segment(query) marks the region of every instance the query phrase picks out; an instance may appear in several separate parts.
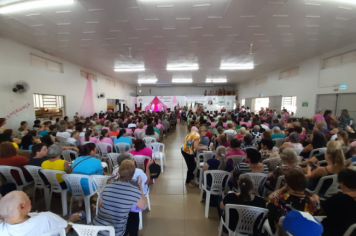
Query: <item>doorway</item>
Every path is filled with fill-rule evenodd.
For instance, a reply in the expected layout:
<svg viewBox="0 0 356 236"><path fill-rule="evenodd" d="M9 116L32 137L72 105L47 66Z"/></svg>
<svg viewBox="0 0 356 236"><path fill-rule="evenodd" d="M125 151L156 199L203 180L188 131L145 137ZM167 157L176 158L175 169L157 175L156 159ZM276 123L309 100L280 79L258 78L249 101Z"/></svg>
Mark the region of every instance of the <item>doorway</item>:
<svg viewBox="0 0 356 236"><path fill-rule="evenodd" d="M356 118L356 104L352 101L356 101L356 93L350 93L348 94L326 94L318 95L317 98L317 104L316 109L319 110L331 110L332 112L332 116L340 116L341 112L341 110L346 109L348 110L350 117L351 118L355 120Z"/></svg>
<svg viewBox="0 0 356 236"><path fill-rule="evenodd" d="M269 98L256 98L252 100L256 101L254 103L254 107L251 108L251 111L258 112L260 111L262 107L264 108L269 107Z"/></svg>

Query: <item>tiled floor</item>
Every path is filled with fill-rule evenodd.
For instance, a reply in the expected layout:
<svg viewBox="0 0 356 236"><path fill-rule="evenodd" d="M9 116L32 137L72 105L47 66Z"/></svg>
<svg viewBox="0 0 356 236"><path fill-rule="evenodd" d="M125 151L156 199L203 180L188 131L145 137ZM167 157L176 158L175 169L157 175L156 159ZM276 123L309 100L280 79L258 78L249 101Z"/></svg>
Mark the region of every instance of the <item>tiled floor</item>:
<svg viewBox="0 0 356 236"><path fill-rule="evenodd" d="M150 188L151 211L147 210L143 212L143 229L139 231L139 235L150 236L196 236L200 235L209 236L214 236L218 235L218 229L219 221L216 209L211 206L209 212L209 218L205 218L204 213L205 202L200 202L200 189L185 187L186 165L181 153L180 148L187 133L186 126L181 125L177 125L177 129L162 142L165 144L166 164L164 171ZM51 211L61 215L61 207L60 198L53 197ZM38 193L36 203L34 210L44 211L44 202L41 198ZM75 203L73 212L79 211L79 207Z"/></svg>

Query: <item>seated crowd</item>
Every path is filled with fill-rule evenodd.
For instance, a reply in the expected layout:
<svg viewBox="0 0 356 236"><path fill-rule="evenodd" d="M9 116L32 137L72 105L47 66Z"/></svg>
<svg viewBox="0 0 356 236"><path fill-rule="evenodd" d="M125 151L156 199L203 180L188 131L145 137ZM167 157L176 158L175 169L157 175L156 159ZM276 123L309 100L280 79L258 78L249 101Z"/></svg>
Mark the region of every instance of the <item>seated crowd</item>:
<svg viewBox="0 0 356 236"><path fill-rule="evenodd" d="M18 191L20 186L32 182L34 178L28 168L32 166L42 168L37 172L48 189L54 181L64 190L72 191L72 187L62 175L75 175L88 176L88 178L81 178L80 183L84 196L91 196L91 207L93 211L98 206L97 213L93 219L87 219L95 225L104 226L113 226L115 230L115 235L138 235L139 221L139 213L147 208L146 194L153 179L158 177L160 169L153 159L153 151L145 142L146 137L154 138L157 142L162 141L164 135L170 130L169 115L165 112L147 112L137 113L125 112L121 113L99 113L87 118L77 117L71 123L68 118L45 121L36 120L32 128L28 128L27 122L21 122L18 134L15 138L13 130L6 128L6 120L0 117L0 174L3 180L0 184L0 236L39 235L62 227L67 233L72 226L68 223L78 222L82 217L78 214L72 214L67 221L52 212L31 213L31 200L24 191ZM96 200L91 191L96 190L97 185L90 186L90 176L107 176L108 182L101 194L96 206ZM20 168L21 173L15 169L11 169L11 180L1 171L8 167L15 167ZM146 157L143 168L139 169L136 161L139 155ZM61 171L55 175L55 180L48 179L46 170ZM122 150L114 145L114 144L127 144L127 148ZM99 235L107 235L104 230ZM114 201L117 207L111 207Z"/></svg>
<svg viewBox="0 0 356 236"><path fill-rule="evenodd" d="M204 111L200 110L195 114L188 112L188 134L185 139L181 151L187 165L186 185L193 188L198 186L200 182L210 189L212 184L213 170L219 170L228 173L230 177L224 180L232 192L223 197L217 196L217 205L219 216L226 217L224 212L226 204L244 205L267 209L268 213L264 220L259 218L255 221L254 235L263 235L261 221L267 220L273 233L279 232L283 236L287 231L295 235L343 235L350 226L356 223L356 218L352 213L356 206L356 138L355 131L347 110L342 110L340 118L331 117L331 112L327 110L323 113L319 111L311 118L291 118L288 111L284 109L280 114L267 108L255 113L241 107L232 112ZM296 211L305 212L313 216L326 216L320 223L316 223L304 232L302 228L297 231L298 226L287 226L288 220ZM196 158L203 158L207 152L214 152L213 158L207 160L202 171L208 171L207 175L201 174L196 162ZM230 230L235 231L239 217L236 211L230 210L230 219L226 224ZM256 190L256 178L250 178L259 174L265 178ZM281 217L286 217L285 228L280 221ZM222 234L227 234L228 230L224 226ZM204 177L199 180L199 175ZM205 181L204 176L209 177Z"/></svg>

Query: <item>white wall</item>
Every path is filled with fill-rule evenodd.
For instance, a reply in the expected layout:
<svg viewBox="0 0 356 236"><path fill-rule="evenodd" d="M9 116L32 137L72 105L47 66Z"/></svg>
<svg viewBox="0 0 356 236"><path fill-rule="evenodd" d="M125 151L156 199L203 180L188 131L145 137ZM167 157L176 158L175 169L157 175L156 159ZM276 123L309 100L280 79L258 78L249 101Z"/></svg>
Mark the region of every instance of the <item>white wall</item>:
<svg viewBox="0 0 356 236"><path fill-rule="evenodd" d="M185 86L161 87L151 86L153 87L140 86L142 87L137 86L137 95L140 96L178 96L199 95L204 95L204 92L207 90L208 95L210 91L213 91L213 95L215 95L216 91L220 89L223 89L223 86L219 85L217 85L213 87L199 87L195 85L190 85L192 86ZM233 86L228 86L224 85L225 90L231 90L229 89ZM141 90L141 93L138 91ZM151 88L151 92L150 94L150 90Z"/></svg>
<svg viewBox="0 0 356 236"><path fill-rule="evenodd" d="M84 70L97 75L97 82L92 81L95 110L96 112L105 111L108 98L117 99L126 99L128 105L130 102L130 93L132 90L131 86L117 81L115 87L109 87L106 83L106 79L103 75L44 53L35 49L10 41L6 39L0 38L0 117L5 117L13 111L29 103L30 106L12 116L7 121L6 126L17 130L21 121L25 120L29 122L29 126L32 127L35 117L35 113L33 105L33 93L59 95L65 95L65 114L71 118L79 111L85 91L87 79L80 77L80 70ZM50 72L43 68L32 66L30 59L30 53L58 62L63 63L64 73ZM29 83L31 89L25 94L16 94L12 92L12 85L18 80L23 80ZM98 99L97 94L105 92L105 98Z"/></svg>
<svg viewBox="0 0 356 236"><path fill-rule="evenodd" d="M304 61L300 63L299 75L281 80L278 80L280 71L284 71L284 69L279 70L249 81L249 88L241 88L238 92L238 98L241 103L242 99L259 97L259 95L263 93L263 97L276 96L297 96L297 116L311 117L318 108L316 104L317 95L320 94L347 93L356 93L356 81L355 77L356 73L356 63L352 63L336 67L329 68L321 71L321 68L323 59L344 53L356 49L356 44L353 44L335 51ZM256 80L265 77L263 76L268 76L267 83L256 85ZM340 84L347 84L347 89L335 91L333 90L338 88ZM308 107L302 107L302 102L309 102ZM244 81L237 86L240 88Z"/></svg>

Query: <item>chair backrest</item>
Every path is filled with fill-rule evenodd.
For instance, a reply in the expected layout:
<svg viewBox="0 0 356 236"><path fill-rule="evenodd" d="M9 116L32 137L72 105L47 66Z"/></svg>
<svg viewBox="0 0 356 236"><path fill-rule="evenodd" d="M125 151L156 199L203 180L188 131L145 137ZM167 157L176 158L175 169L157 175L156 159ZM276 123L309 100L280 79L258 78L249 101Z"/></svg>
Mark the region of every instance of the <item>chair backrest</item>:
<svg viewBox="0 0 356 236"><path fill-rule="evenodd" d="M32 177L34 181L35 187L40 188L44 188L45 186L44 182L40 175L39 176L39 171L44 168L41 167L29 165L25 165L24 168L29 172Z"/></svg>
<svg viewBox="0 0 356 236"><path fill-rule="evenodd" d="M267 159L263 161L262 160L262 164L266 164L269 168L270 171L274 171L281 162L281 158L270 158L268 159Z"/></svg>
<svg viewBox="0 0 356 236"><path fill-rule="evenodd" d="M245 173L240 175L240 179L243 175L248 175L252 178L254 186L254 193L257 195L261 195L262 193L263 188L268 177L268 174L258 173Z"/></svg>
<svg viewBox="0 0 356 236"><path fill-rule="evenodd" d="M24 150L20 149L17 151L18 155L24 156L30 159L31 157L32 152L29 150Z"/></svg>
<svg viewBox="0 0 356 236"><path fill-rule="evenodd" d="M237 166L246 159L246 156L240 155L235 155L227 157L226 158L227 161L232 160L234 168Z"/></svg>
<svg viewBox="0 0 356 236"><path fill-rule="evenodd" d="M354 231L356 228L356 223L352 225L351 225L344 234L343 236L351 236Z"/></svg>
<svg viewBox="0 0 356 236"><path fill-rule="evenodd" d="M133 156L134 161L135 160L137 168L142 169L143 171L145 170L145 166L144 164L145 160L150 160L150 157L142 155L137 155Z"/></svg>
<svg viewBox="0 0 356 236"><path fill-rule="evenodd" d="M147 147L150 147L150 144L153 143L157 142L155 138L151 137L144 137L142 140L145 142Z"/></svg>
<svg viewBox="0 0 356 236"><path fill-rule="evenodd" d="M236 137L237 133L236 135L236 131L235 133L225 133L226 137L227 137L227 141L229 142Z"/></svg>
<svg viewBox="0 0 356 236"><path fill-rule="evenodd" d="M323 161L318 161L317 164L317 166L327 166L328 164L326 160L321 160Z"/></svg>
<svg viewBox="0 0 356 236"><path fill-rule="evenodd" d="M75 157L75 159L78 158L78 153L72 150L64 150L62 151L62 155L64 159L64 160L68 161L70 163L72 162L71 155L72 153Z"/></svg>
<svg viewBox="0 0 356 236"><path fill-rule="evenodd" d="M272 139L276 142L275 146L279 148L286 140L286 138L274 138L276 139Z"/></svg>
<svg viewBox="0 0 356 236"><path fill-rule="evenodd" d="M256 138L252 141L255 143L262 141L261 140L261 138Z"/></svg>
<svg viewBox="0 0 356 236"><path fill-rule="evenodd" d="M144 131L138 131L134 132L134 135L136 139L141 139L141 138L144 133Z"/></svg>
<svg viewBox="0 0 356 236"><path fill-rule="evenodd" d="M42 234L36 236L66 236L66 233L64 228L58 228L60 229L56 229Z"/></svg>
<svg viewBox="0 0 356 236"><path fill-rule="evenodd" d="M96 144L98 149L101 154L101 157L106 157L108 154L108 149L109 147L111 153L112 151L112 145L108 143L98 143Z"/></svg>
<svg viewBox="0 0 356 236"><path fill-rule="evenodd" d="M72 196L75 197L85 197L85 195L81 184L81 180L83 179L87 179L88 181L88 185L90 193L91 196L93 192L94 194L93 186L93 182L94 182L91 177L87 175L75 174L63 174L62 177L66 183L68 187L71 191Z"/></svg>
<svg viewBox="0 0 356 236"><path fill-rule="evenodd" d="M159 158L161 148L162 146L162 153L164 153L165 145L163 143L159 143L155 142L157 143L152 143L150 144L152 149L153 154L153 158L154 157L158 155Z"/></svg>
<svg viewBox="0 0 356 236"><path fill-rule="evenodd" d="M114 144L114 145L117 153L122 153L126 152L126 148L127 146L129 150L130 146L130 144L126 143L118 143Z"/></svg>
<svg viewBox="0 0 356 236"><path fill-rule="evenodd" d="M65 174L67 173L63 171L59 171L50 169L41 169L40 171L44 174L46 178L49 182L51 185L51 190L55 192L61 192L62 190L62 189L56 177L57 174Z"/></svg>
<svg viewBox="0 0 356 236"><path fill-rule="evenodd" d="M108 153L108 155L107 155L110 159L112 163L113 168L118 166L117 157L121 154L119 153Z"/></svg>
<svg viewBox="0 0 356 236"><path fill-rule="evenodd" d="M268 212L268 210L263 208L248 206L232 204L226 204L225 207L225 220L226 224L224 225L228 226L230 221L230 213L230 209L235 209L238 213L238 222L236 227L235 232L247 234L251 234L255 233L253 231L255 223L257 219L260 215L263 215L261 219L265 219L264 218ZM259 229L263 220L261 220L260 220L258 227ZM231 220L235 220L236 219L231 219Z"/></svg>
<svg viewBox="0 0 356 236"><path fill-rule="evenodd" d="M332 195L337 193L338 191L339 184L337 178L337 174L333 175L330 175L322 177L319 181L314 191L312 191L316 193L314 194L318 194L325 180L330 179L332 180L332 184L330 186L326 191L324 194L325 197L330 197Z"/></svg>
<svg viewBox="0 0 356 236"><path fill-rule="evenodd" d="M64 142L68 141L66 140L68 139L60 136L56 136L56 137L59 142L59 143L64 144Z"/></svg>
<svg viewBox="0 0 356 236"><path fill-rule="evenodd" d="M114 141L114 139L117 137L115 136L110 136L111 140Z"/></svg>
<svg viewBox="0 0 356 236"><path fill-rule="evenodd" d="M209 173L210 177L211 175L212 181L210 188L210 192L222 192L226 189L228 182L229 177L230 179L231 173L223 170L210 170L204 172L204 185L206 185L207 177ZM225 186L223 186L223 182L225 179Z"/></svg>
<svg viewBox="0 0 356 236"><path fill-rule="evenodd" d="M280 189L281 187L282 182L284 179L285 178L284 175L282 175L278 177L275 188L275 191Z"/></svg>
<svg viewBox="0 0 356 236"><path fill-rule="evenodd" d="M10 166L6 166L0 165L0 172L4 177L8 183L13 183L17 186L15 187L19 187L18 183L16 181L13 177L11 173L12 169L13 170L18 172L20 177L23 184L24 185L26 185L27 182L24 177L22 169L17 167Z"/></svg>
<svg viewBox="0 0 356 236"><path fill-rule="evenodd" d="M314 156L319 156L326 153L327 148L325 147L326 148L321 148L313 149L310 153L309 158L312 158Z"/></svg>
<svg viewBox="0 0 356 236"><path fill-rule="evenodd" d="M97 191L100 195L101 193L107 184L108 180L112 177L110 176L98 175L90 175L90 176L95 183L97 188L96 189L96 193Z"/></svg>
<svg viewBox="0 0 356 236"><path fill-rule="evenodd" d="M78 236L95 236L97 235L99 231L107 231L110 233L107 235L112 236L115 236L115 230L113 226L99 226L80 224L76 224L70 223L75 231L77 232ZM108 234L104 234L106 235Z"/></svg>
<svg viewBox="0 0 356 236"><path fill-rule="evenodd" d="M100 135L102 128L94 128L96 131L98 135Z"/></svg>
<svg viewBox="0 0 356 236"><path fill-rule="evenodd" d="M303 149L304 148L289 148L292 150L296 152L297 156L299 156Z"/></svg>
<svg viewBox="0 0 356 236"><path fill-rule="evenodd" d="M356 166L356 162L353 162L349 165L352 166Z"/></svg>

